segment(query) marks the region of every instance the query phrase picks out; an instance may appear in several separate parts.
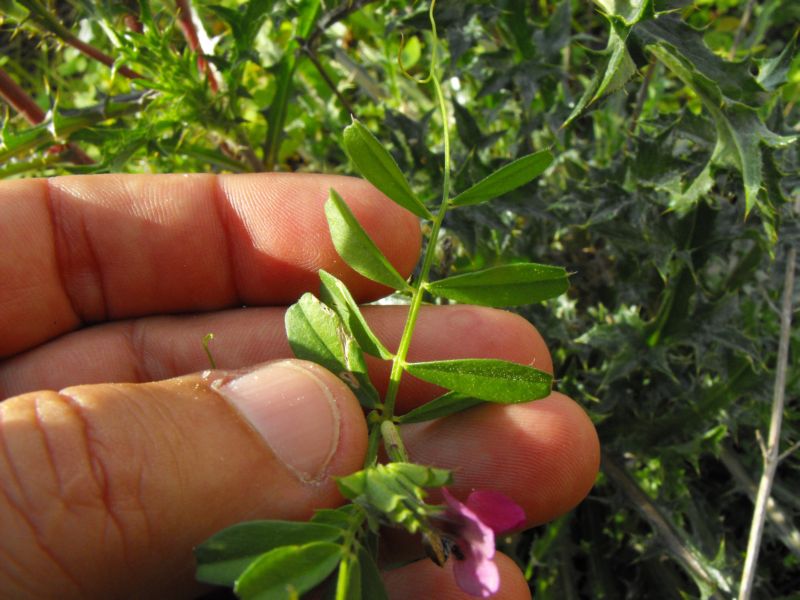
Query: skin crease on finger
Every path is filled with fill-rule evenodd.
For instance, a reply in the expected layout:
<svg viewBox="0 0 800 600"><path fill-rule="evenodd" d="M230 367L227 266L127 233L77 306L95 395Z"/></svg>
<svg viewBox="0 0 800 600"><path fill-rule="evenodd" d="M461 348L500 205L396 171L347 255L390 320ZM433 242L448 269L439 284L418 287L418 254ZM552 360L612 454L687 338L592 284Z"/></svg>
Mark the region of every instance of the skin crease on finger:
<svg viewBox="0 0 800 600"><path fill-rule="evenodd" d="M0 597L39 598L192 597L198 588L191 549L217 531L236 522L257 518L308 520L315 508L335 506L342 500L331 477L349 474L361 466L366 448L366 428L359 404L341 381L317 365L295 361L324 380L340 413L336 451L326 466L325 477L313 483L302 482L274 456L265 442L212 387L211 382L230 373L216 372L143 385L83 386L17 397L0 404L0 540Z"/></svg>
<svg viewBox="0 0 800 600"><path fill-rule="evenodd" d="M66 335L48 344L0 363L0 395L8 396L40 389L57 389L70 385L111 381L131 383L164 379L202 370L209 365L200 340L211 331L215 336L210 347L220 368L234 368L292 355L285 336L284 308L248 308L201 315L152 317L92 327ZM467 306L423 307L409 357L413 360L430 360L441 358L494 357L532 365L548 372L552 371L552 363L544 341L536 329L527 321L512 313L488 308ZM408 309L401 306L370 306L363 309L367 320L389 347L397 347ZM407 409L436 396L440 389L406 377L401 389L401 408ZM389 370L388 363L368 359L372 377L379 389L384 390ZM59 369L51 369L53 364L61 365Z"/></svg>
<svg viewBox="0 0 800 600"><path fill-rule="evenodd" d="M363 180L343 176L278 174L246 175L126 175L72 176L41 180L7 181L0 183L0 238L5 246L0 258L0 332L0 357L16 354L85 324L147 315L215 310L233 306L288 304L304 292L318 289L317 269L324 268L341 278L362 301L384 295L387 289L356 274L339 258L330 239L323 209L330 187L335 187L349 204L357 218L402 275L409 275L416 263L422 238L417 218L389 200Z"/></svg>

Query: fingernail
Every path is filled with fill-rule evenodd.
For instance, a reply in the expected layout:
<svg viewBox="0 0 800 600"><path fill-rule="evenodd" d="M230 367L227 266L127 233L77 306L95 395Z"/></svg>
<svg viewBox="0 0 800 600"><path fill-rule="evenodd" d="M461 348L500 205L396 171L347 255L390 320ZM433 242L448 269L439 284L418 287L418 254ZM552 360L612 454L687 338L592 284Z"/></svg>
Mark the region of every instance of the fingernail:
<svg viewBox="0 0 800 600"><path fill-rule="evenodd" d="M264 440L280 461L296 474L302 482L312 482L321 479L338 445L339 437L339 411L332 393L321 379L310 370L289 362L278 362L268 364L232 379L226 380L216 387L220 393L230 401Z"/></svg>

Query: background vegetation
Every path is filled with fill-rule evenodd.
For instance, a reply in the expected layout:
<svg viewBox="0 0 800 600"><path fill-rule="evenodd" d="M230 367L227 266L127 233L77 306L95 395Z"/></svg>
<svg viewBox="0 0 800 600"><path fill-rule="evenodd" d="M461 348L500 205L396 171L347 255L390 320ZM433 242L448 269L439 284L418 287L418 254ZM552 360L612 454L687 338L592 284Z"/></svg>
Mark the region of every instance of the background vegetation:
<svg viewBox="0 0 800 600"><path fill-rule="evenodd" d="M554 350L559 384L592 414L604 446L603 470L589 499L561 519L506 541L508 550L522 563L537 598L652 598L735 597L739 592L754 512L767 518L752 597L790 598L800 589L800 458L800 371L796 367L800 336L787 322L799 290L791 280L800 233L794 205L800 202L797 143L800 63L795 50L800 4L791 0L595 1L449 0L436 8L447 59L442 69L454 116L454 188L459 191L515 157L550 146L557 162L537 181L494 204L448 215L438 275L524 259L563 266L574 273L569 295L522 312L542 330ZM1 0L0 93L9 105L1 132L0 177L67 173L292 170L352 173L337 139L352 113L390 144L394 158L419 190L434 190L441 182L441 136L428 92L402 76L396 59L404 33L403 64L413 72L426 70L429 29L426 3L317 0L175 1ZM767 456L778 467L770 504L753 506Z"/></svg>

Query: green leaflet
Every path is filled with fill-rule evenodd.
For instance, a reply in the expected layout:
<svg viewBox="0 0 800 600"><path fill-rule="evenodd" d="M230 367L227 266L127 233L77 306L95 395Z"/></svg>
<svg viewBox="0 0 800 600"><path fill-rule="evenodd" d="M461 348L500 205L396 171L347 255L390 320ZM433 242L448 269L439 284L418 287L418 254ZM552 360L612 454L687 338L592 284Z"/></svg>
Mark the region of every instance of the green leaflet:
<svg viewBox="0 0 800 600"><path fill-rule="evenodd" d="M402 173L394 160L370 131L362 124L354 118L351 125L345 128L343 138L345 150L361 174L377 188L398 204L421 218L432 219L433 215L414 194Z"/></svg>
<svg viewBox="0 0 800 600"><path fill-rule="evenodd" d="M477 204L487 201L500 196L526 184L542 173L553 162L553 154L548 150L543 150L518 159L504 166L450 200L450 205L454 207Z"/></svg>
<svg viewBox="0 0 800 600"><path fill-rule="evenodd" d="M282 546L302 544L320 541L333 542L341 536L343 530L329 525L303 522L261 520L236 524L217 533L195 549L195 555L198 566L196 576L198 580L211 584L233 586L236 581L256 559L265 553Z"/></svg>
<svg viewBox="0 0 800 600"><path fill-rule="evenodd" d="M381 342L368 326L358 306L344 283L324 270L320 270L319 275L322 283L320 293L321 299L337 313L340 318L349 328L362 350L371 355L379 357L385 360L391 359L393 355Z"/></svg>
<svg viewBox="0 0 800 600"><path fill-rule="evenodd" d="M386 592L380 572L371 554L363 546L359 546L358 553L358 559L361 570L361 585L362 597L366 600L388 600L388 596Z"/></svg>
<svg viewBox="0 0 800 600"><path fill-rule="evenodd" d="M552 376L535 368L497 359L457 359L406 364L406 371L418 378L482 400L500 403L518 403L543 398L551 392Z"/></svg>
<svg viewBox="0 0 800 600"><path fill-rule="evenodd" d="M342 558L342 548L337 544L326 542L313 542L308 544L279 547L260 556L241 576L234 589L237 596L245 600L290 600L310 590L323 581L336 567Z"/></svg>
<svg viewBox="0 0 800 600"><path fill-rule="evenodd" d="M369 378L362 353L355 339L333 310L320 301L310 293L306 293L286 311L285 320L288 341L295 355L299 358L316 362L340 377L350 388L365 408L374 408L378 402L379 396Z"/></svg>
<svg viewBox="0 0 800 600"><path fill-rule="evenodd" d="M325 205L325 211L332 239L336 250L348 265L361 274L370 279L399 290L407 290L409 286L403 277L397 272L357 221L347 205L335 190L331 189L329 198Z"/></svg>
<svg viewBox="0 0 800 600"><path fill-rule="evenodd" d="M444 417L453 414L457 413L485 402L456 392L449 392L425 404L420 406L401 416L397 419L400 424L415 423L422 422Z"/></svg>
<svg viewBox="0 0 800 600"><path fill-rule="evenodd" d="M433 282L427 285L428 290L434 294L460 302L489 306L512 306L537 302L558 296L565 292L569 287L567 271L563 268L532 263L520 263L491 268L480 271L455 276Z"/></svg>

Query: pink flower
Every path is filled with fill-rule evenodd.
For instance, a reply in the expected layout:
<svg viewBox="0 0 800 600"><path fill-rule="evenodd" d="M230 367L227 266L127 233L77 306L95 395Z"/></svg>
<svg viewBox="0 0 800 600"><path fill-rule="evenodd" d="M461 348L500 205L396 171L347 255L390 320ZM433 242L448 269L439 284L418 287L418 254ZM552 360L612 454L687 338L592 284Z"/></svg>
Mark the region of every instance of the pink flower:
<svg viewBox="0 0 800 600"><path fill-rule="evenodd" d="M486 598L496 593L500 587L499 571L494 561L495 551L495 535L518 527L526 521L523 509L501 493L487 490L472 492L464 504L453 496L443 487L442 492L446 502L445 521L445 533L456 539L453 554L456 559L454 570L456 581L460 588L472 596Z"/></svg>

